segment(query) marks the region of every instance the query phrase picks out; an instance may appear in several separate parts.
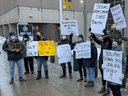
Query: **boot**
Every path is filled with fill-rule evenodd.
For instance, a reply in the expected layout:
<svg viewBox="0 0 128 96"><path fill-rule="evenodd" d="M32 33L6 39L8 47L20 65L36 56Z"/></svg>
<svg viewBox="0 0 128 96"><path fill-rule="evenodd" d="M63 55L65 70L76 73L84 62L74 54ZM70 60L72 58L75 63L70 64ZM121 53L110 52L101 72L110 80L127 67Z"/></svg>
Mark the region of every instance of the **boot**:
<svg viewBox="0 0 128 96"><path fill-rule="evenodd" d="M14 83L14 79L12 77L9 83L12 84Z"/></svg>
<svg viewBox="0 0 128 96"><path fill-rule="evenodd" d="M29 74L29 72L25 72L24 74Z"/></svg>
<svg viewBox="0 0 128 96"><path fill-rule="evenodd" d="M24 78L20 77L19 76L19 81L26 81Z"/></svg>
<svg viewBox="0 0 128 96"><path fill-rule="evenodd" d="M83 80L83 78L81 77L76 81L78 82Z"/></svg>
<svg viewBox="0 0 128 96"><path fill-rule="evenodd" d="M48 79L49 78L48 73L48 71L45 71L45 78Z"/></svg>
<svg viewBox="0 0 128 96"><path fill-rule="evenodd" d="M103 96L106 96L110 94L110 88L106 88L106 90L103 94Z"/></svg>
<svg viewBox="0 0 128 96"><path fill-rule="evenodd" d="M94 82L92 81L90 81L89 87L93 87L94 86Z"/></svg>
<svg viewBox="0 0 128 96"><path fill-rule="evenodd" d="M105 86L102 86L101 90L98 91L99 94L105 92Z"/></svg>
<svg viewBox="0 0 128 96"><path fill-rule="evenodd" d="M60 78L66 77L66 74L62 74L64 75L60 76Z"/></svg>
<svg viewBox="0 0 128 96"><path fill-rule="evenodd" d="M70 74L69 77L70 78L74 77Z"/></svg>
<svg viewBox="0 0 128 96"><path fill-rule="evenodd" d="M88 81L85 85L85 87L89 87L90 81Z"/></svg>
<svg viewBox="0 0 128 96"><path fill-rule="evenodd" d="M84 82L87 82L87 78L85 76L84 78Z"/></svg>
<svg viewBox="0 0 128 96"><path fill-rule="evenodd" d="M41 77L41 71L38 71L38 74L36 80L39 80Z"/></svg>

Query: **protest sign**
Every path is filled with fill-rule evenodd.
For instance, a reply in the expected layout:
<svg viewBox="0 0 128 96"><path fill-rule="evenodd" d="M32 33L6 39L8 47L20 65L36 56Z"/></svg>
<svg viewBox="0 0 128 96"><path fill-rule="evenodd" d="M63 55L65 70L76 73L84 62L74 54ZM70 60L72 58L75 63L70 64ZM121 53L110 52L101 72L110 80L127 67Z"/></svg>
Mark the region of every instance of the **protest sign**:
<svg viewBox="0 0 128 96"><path fill-rule="evenodd" d="M22 43L9 43L8 46L8 50L21 50L22 46Z"/></svg>
<svg viewBox="0 0 128 96"><path fill-rule="evenodd" d="M51 56L55 55L55 48L54 41L37 41L38 43L38 50L39 56Z"/></svg>
<svg viewBox="0 0 128 96"><path fill-rule="evenodd" d="M26 48L27 46L26 51L26 55L27 57L32 56L38 56L38 52L37 41L35 41L29 42L28 40L27 44Z"/></svg>
<svg viewBox="0 0 128 96"><path fill-rule="evenodd" d="M59 64L64 63L71 62L72 58L71 57L72 53L71 55L71 46L69 44L65 44L63 45L59 45L57 48L57 52Z"/></svg>
<svg viewBox="0 0 128 96"><path fill-rule="evenodd" d="M103 35L103 32L102 32L105 28L106 27L106 23L109 11L110 5L111 4L107 4L97 3L94 5L94 9L91 22L91 32L94 33Z"/></svg>
<svg viewBox="0 0 128 96"><path fill-rule="evenodd" d="M110 9L112 14L116 27L117 31L118 30L121 28L126 28L127 27L124 16L123 15L122 9L120 4L119 4L111 8Z"/></svg>
<svg viewBox="0 0 128 96"><path fill-rule="evenodd" d="M76 59L87 58L91 58L91 42L89 40L88 42L80 43L76 44Z"/></svg>
<svg viewBox="0 0 128 96"><path fill-rule="evenodd" d="M122 84L122 81L119 80L120 76L122 76L122 52L120 51L115 51L107 50L103 50L103 63L105 67L104 72L104 80L105 80L119 84Z"/></svg>
<svg viewBox="0 0 128 96"><path fill-rule="evenodd" d="M78 29L77 20L62 20L61 22L60 20L61 30L61 35L70 35L72 33L75 35L79 35Z"/></svg>
<svg viewBox="0 0 128 96"><path fill-rule="evenodd" d="M23 40L23 36L24 34L28 34L28 35L31 39L32 41L33 39L33 32L32 25L17 25L17 29L19 40L23 41L21 40Z"/></svg>

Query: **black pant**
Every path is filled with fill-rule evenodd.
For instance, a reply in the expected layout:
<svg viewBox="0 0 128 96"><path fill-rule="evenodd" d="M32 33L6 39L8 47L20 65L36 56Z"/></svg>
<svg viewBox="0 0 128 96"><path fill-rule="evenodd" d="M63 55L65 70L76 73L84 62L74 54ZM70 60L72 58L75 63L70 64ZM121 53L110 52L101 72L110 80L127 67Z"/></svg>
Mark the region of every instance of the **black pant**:
<svg viewBox="0 0 128 96"><path fill-rule="evenodd" d="M113 94L113 96L121 96L121 92L120 91L121 86L119 85L111 85L110 83L110 88Z"/></svg>
<svg viewBox="0 0 128 96"><path fill-rule="evenodd" d="M83 76L82 67L84 72L84 77L86 77L86 71L85 67L83 63L83 59L77 59L77 62L79 71L80 77L84 78L83 77Z"/></svg>
<svg viewBox="0 0 128 96"><path fill-rule="evenodd" d="M127 57L127 61L126 72L126 77L128 73L128 54Z"/></svg>
<svg viewBox="0 0 128 96"><path fill-rule="evenodd" d="M33 58L29 57L25 58L24 59L24 64L26 72L29 72L28 62L29 62L30 70L33 71L34 71L33 62Z"/></svg>
<svg viewBox="0 0 128 96"><path fill-rule="evenodd" d="M71 62L68 62L67 65L68 63L69 73L71 76L72 74L72 67ZM63 74L67 75L66 74L66 63L60 64L62 65Z"/></svg>
<svg viewBox="0 0 128 96"><path fill-rule="evenodd" d="M103 79L104 78L103 71L101 68L100 71L102 76L102 86L106 86L106 80ZM107 87L110 87L109 83L107 83Z"/></svg>

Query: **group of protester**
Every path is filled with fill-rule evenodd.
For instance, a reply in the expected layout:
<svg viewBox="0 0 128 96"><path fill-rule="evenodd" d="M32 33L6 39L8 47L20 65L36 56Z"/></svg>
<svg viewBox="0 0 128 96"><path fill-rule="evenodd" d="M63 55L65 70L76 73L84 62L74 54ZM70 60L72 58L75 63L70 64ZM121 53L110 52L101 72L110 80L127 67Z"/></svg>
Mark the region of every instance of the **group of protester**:
<svg viewBox="0 0 128 96"><path fill-rule="evenodd" d="M89 31L91 35L90 34L89 39L91 43L91 58L87 58L77 59L77 61L79 72L80 78L77 80L78 82L84 80L85 83L86 81L85 87L92 87L94 86L95 76L95 66L97 66L97 49L95 45L95 43L101 45L101 50L99 58L99 68L102 76L102 86L98 93L103 93L104 96L110 94L110 88L113 93L114 96L121 96L121 92L120 91L121 85L112 82L108 82L107 84L107 81L103 79L104 76L103 71L105 68L104 64L103 63L103 51L104 49L109 50L122 51L122 40L126 41L128 44L128 37L125 37L121 36L121 32L119 32L120 39L117 42L117 46L112 46L113 42L112 40L107 33L105 29L103 31L104 35L102 40L100 40L96 37L94 33L91 33L91 28L89 28ZM23 42L22 42L17 38L15 33L10 31L9 36L3 45L3 50L7 52L8 56L8 60L10 65L10 75L11 79L9 83L12 84L14 83L14 70L15 64L16 62L18 67L19 81L26 81L22 76L22 58L24 59L24 63L25 69L26 70L25 74L27 74L30 72L29 70L29 66L30 66L31 74L34 74L34 70L33 59L32 57L26 57L27 40L28 41L32 41L26 33L23 37ZM36 80L39 80L41 77L42 65L43 63L45 74L45 78L48 79L49 77L48 72L48 68L47 63L48 57L46 56L38 56L33 58L37 59L38 73ZM81 33L78 37L78 41L76 42L72 42L73 33L69 37L69 41L66 35L63 35L58 43L58 45L68 44L70 45L72 50L73 50L74 46L76 46L77 43L82 43L84 42L84 38L82 34ZM128 59L126 63L126 56L124 52L123 51L122 62L122 77L121 75L119 79L122 81L126 75L125 73L127 73L126 70L128 70L128 64L127 66L128 61ZM22 43L22 47L21 50L9 50L8 47L9 43ZM47 39L43 37L43 33L41 32L37 32L35 41L46 41ZM59 77L61 78L66 77L66 63L62 63L64 64L61 64L63 72L62 76ZM69 77L72 78L72 67L71 62L67 62L69 70ZM128 47L127 49L127 58L128 56ZM83 68L83 72L82 70Z"/></svg>

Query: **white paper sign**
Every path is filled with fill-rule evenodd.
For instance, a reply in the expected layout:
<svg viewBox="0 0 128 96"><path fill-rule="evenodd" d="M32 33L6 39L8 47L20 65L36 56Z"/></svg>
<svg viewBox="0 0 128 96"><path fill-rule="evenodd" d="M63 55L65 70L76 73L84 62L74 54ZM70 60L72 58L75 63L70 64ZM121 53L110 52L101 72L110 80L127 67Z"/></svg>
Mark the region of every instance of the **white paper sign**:
<svg viewBox="0 0 128 96"><path fill-rule="evenodd" d="M101 34L103 35L103 32L102 32L105 28L106 27L106 23L108 16L110 5L111 4L107 4L97 3L94 5L94 8L91 22L91 31L92 33Z"/></svg>
<svg viewBox="0 0 128 96"><path fill-rule="evenodd" d="M76 44L76 59L87 58L91 58L91 42L89 40L88 42L80 43Z"/></svg>
<svg viewBox="0 0 128 96"><path fill-rule="evenodd" d="M122 76L122 52L120 51L115 51L107 50L103 50L103 63L105 67L104 72L104 80L105 80L119 84L122 84L122 81L119 80L120 76Z"/></svg>
<svg viewBox="0 0 128 96"><path fill-rule="evenodd" d="M75 35L79 35L78 29L77 20L62 20L61 22L60 20L61 30L61 35L70 35L72 33Z"/></svg>
<svg viewBox="0 0 128 96"><path fill-rule="evenodd" d="M119 4L111 8L110 9L112 14L116 27L117 30L121 28L119 27L123 28L126 28L127 27L124 16L123 15L122 9L120 5L121 4Z"/></svg>
<svg viewBox="0 0 128 96"><path fill-rule="evenodd" d="M27 44L26 48L27 46L26 55L26 56L30 57L31 56L38 56L38 50L37 41L35 41L29 42L28 40Z"/></svg>
<svg viewBox="0 0 128 96"><path fill-rule="evenodd" d="M59 64L64 63L71 62L72 58L71 57L72 53L71 55L71 46L68 44L63 44L65 45L60 45L57 47L57 51Z"/></svg>

